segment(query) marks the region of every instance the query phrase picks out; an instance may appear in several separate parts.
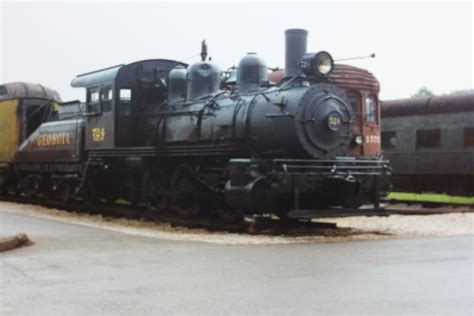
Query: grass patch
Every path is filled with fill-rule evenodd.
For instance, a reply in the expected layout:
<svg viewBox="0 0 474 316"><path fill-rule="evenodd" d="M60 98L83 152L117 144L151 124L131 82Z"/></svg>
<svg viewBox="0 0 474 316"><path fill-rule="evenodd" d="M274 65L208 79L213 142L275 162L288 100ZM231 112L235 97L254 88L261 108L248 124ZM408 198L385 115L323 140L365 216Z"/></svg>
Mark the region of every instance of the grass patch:
<svg viewBox="0 0 474 316"><path fill-rule="evenodd" d="M444 194L428 193L413 193L395 192L391 192L388 196L388 198L393 199L404 201L404 200L409 201L432 202L454 203L465 204L474 204L474 197L470 197L452 196Z"/></svg>

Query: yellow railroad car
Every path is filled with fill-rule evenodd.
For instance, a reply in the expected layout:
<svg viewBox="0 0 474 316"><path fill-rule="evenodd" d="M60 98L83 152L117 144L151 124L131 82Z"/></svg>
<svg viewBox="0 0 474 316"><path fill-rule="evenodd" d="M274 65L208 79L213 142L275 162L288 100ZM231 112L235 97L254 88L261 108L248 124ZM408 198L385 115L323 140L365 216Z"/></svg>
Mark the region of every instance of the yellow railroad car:
<svg viewBox="0 0 474 316"><path fill-rule="evenodd" d="M2 189L6 181L8 174L8 167L10 162L13 158L20 144L41 125L54 110L56 104L61 101L59 94L55 91L42 85L22 82L0 84L0 189Z"/></svg>

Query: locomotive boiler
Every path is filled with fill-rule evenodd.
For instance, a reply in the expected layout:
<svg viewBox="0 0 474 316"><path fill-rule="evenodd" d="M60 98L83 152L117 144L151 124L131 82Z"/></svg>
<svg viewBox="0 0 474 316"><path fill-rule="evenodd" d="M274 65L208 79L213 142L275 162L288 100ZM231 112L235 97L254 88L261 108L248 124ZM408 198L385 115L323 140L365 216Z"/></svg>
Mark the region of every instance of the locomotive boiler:
<svg viewBox="0 0 474 316"><path fill-rule="evenodd" d="M285 218L292 210L309 217L314 210L335 206L356 207L363 203L375 202L388 190L389 168L381 156L348 155L348 147L356 142L352 127L356 115L345 93L329 81L335 62L326 51L306 53L307 30L297 29L286 30L286 61L283 79L278 85L269 84L266 63L256 53L249 53L239 62L236 87L227 90L219 67L207 59L207 49L203 49L201 61L189 66L178 61L157 59L135 62L77 76L72 80L72 86L86 88L87 94L84 108L76 104L77 111L69 115L51 117L19 147L13 166L20 187L24 190L63 191L59 195L64 199L80 197L87 200L105 200L112 202L119 198L138 204L143 204L153 211L172 210L185 217L211 212L225 218L239 218L244 214L275 213Z"/></svg>

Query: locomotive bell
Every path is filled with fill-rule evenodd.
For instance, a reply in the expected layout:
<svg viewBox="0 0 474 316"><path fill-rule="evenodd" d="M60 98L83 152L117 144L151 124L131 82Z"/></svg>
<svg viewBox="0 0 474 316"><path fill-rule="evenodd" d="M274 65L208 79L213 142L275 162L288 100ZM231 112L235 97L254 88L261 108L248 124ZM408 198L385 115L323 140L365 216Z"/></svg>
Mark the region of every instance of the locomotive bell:
<svg viewBox="0 0 474 316"><path fill-rule="evenodd" d="M169 72L168 79L168 104L174 104L182 102L186 99L186 88L187 90L186 81L186 77L187 71L183 66L179 65L174 68Z"/></svg>
<svg viewBox="0 0 474 316"><path fill-rule="evenodd" d="M237 74L237 81L239 92L245 93L249 92L253 92L258 90L268 81L267 68L266 64L263 59L259 57L256 53L249 53L244 57L243 57L239 63Z"/></svg>
<svg viewBox="0 0 474 316"><path fill-rule="evenodd" d="M219 91L219 89L221 78L221 72L220 68L216 65L210 62L205 61L201 61L194 64L188 68L187 73L187 92L188 100L196 100L211 96Z"/></svg>

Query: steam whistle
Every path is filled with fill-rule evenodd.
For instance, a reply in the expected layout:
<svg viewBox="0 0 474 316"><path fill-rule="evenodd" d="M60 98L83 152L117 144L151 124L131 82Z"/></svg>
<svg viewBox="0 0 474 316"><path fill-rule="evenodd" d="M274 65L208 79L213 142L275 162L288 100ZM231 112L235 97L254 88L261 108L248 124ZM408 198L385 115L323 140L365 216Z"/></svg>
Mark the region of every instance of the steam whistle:
<svg viewBox="0 0 474 316"><path fill-rule="evenodd" d="M201 55L200 53L202 61L205 61L207 57L207 45L205 40L203 40L201 44Z"/></svg>

